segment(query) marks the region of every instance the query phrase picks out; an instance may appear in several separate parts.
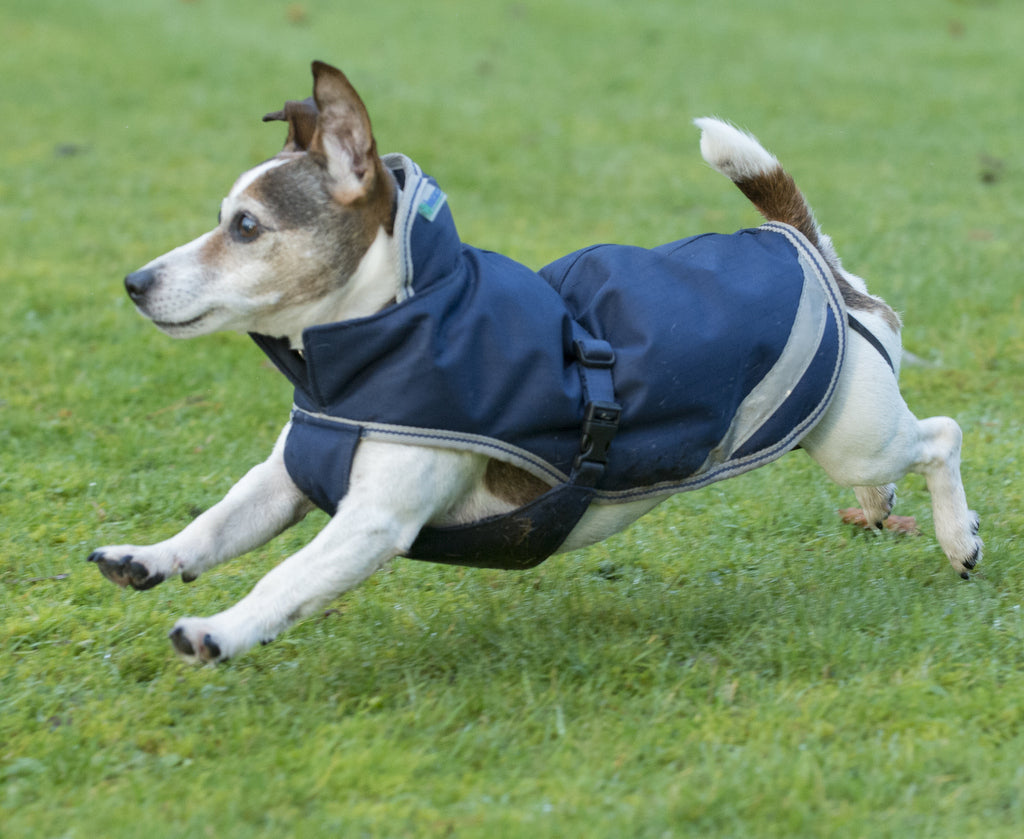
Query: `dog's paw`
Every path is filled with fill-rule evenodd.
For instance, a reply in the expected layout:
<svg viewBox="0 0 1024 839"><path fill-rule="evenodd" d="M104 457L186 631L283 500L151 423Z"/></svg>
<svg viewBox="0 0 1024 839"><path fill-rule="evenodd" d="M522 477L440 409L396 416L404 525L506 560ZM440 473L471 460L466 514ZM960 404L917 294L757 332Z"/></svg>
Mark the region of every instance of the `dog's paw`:
<svg viewBox="0 0 1024 839"><path fill-rule="evenodd" d="M88 556L88 561L95 563L104 577L123 588L129 586L137 590L145 590L153 587L164 581L165 575L160 571L152 569L144 556L145 548L135 548L131 546L100 548Z"/></svg>
<svg viewBox="0 0 1024 839"><path fill-rule="evenodd" d="M196 663L210 664L227 661L244 653L257 644L269 644L273 639L273 635L247 622L238 623L237 614L233 620L226 612L212 617L204 618L189 617L180 619L169 634L169 640L180 656Z"/></svg>
<svg viewBox="0 0 1024 839"><path fill-rule="evenodd" d="M176 651L184 658L199 663L213 663L225 661L229 658L228 651L217 639L217 633L209 621L195 618L186 618L179 621L170 632L168 637Z"/></svg>
<svg viewBox="0 0 1024 839"><path fill-rule="evenodd" d="M969 579L971 570L975 568L981 560L983 552L983 543L978 535L980 527L980 520L978 514L974 511L969 511L969 537L954 551L947 555L953 567L963 579Z"/></svg>

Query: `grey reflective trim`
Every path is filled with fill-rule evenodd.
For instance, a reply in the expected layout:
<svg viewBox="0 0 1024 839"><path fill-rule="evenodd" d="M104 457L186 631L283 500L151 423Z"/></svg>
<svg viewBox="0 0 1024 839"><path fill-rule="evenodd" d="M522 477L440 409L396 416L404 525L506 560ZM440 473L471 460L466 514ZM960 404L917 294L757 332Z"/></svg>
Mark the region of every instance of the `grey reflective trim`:
<svg viewBox="0 0 1024 839"><path fill-rule="evenodd" d="M302 414L339 425L361 428L363 438L409 445L420 445L468 451L506 462L528 472L548 484L554 486L569 481L569 476L548 462L524 449L484 435L436 429L358 421L305 410L294 404L291 412Z"/></svg>
<svg viewBox="0 0 1024 839"><path fill-rule="evenodd" d="M813 266L807 259L803 251L798 251L798 261L804 273L803 289L788 340L778 360L741 403L728 430L719 443L711 452L696 474L703 474L728 461L761 427L782 405L792 392L792 384L801 381L811 363L822 340L829 317L828 301Z"/></svg>
<svg viewBox="0 0 1024 839"><path fill-rule="evenodd" d="M413 295L413 265L410 242L412 226L415 221L422 194L429 186L419 166L404 154L393 153L385 155L382 160L386 168L392 171L403 171L405 176L404 187L398 191L394 228L394 238L400 250L398 263L399 271L399 287L396 297L399 302Z"/></svg>

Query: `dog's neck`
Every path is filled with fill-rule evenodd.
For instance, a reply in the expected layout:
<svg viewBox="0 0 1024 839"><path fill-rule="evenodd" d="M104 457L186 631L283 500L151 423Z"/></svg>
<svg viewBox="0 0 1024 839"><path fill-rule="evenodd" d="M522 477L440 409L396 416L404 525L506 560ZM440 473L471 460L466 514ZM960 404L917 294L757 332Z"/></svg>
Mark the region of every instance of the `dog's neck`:
<svg viewBox="0 0 1024 839"><path fill-rule="evenodd" d="M278 325L275 331L287 339L292 349L303 351L303 332L309 327L369 316L375 314L394 302L397 296L399 279L397 250L393 235L381 227L376 237L362 258L355 271L343 285L314 302L296 309L286 323Z"/></svg>

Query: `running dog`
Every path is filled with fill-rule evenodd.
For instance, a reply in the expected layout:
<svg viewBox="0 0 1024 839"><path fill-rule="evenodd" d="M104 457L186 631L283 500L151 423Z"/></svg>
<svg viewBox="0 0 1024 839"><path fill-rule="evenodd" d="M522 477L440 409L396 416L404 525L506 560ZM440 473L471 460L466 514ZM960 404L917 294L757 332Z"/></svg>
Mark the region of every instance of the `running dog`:
<svg viewBox="0 0 1024 839"><path fill-rule="evenodd" d="M459 242L445 193L404 155L379 156L365 105L341 71L316 61L313 97L265 117L289 123L284 150L240 176L222 203L218 227L126 276L125 288L140 313L173 338L226 330L248 332L296 388L291 416L268 459L250 470L220 501L171 538L156 544L102 547L88 557L109 580L145 590L176 574L186 581L264 543L320 506L331 518L312 541L273 569L240 602L215 616L181 618L169 635L178 653L199 662L220 662L270 640L399 556L476 566L522 568L609 537L671 495L755 468L799 446L836 482L852 488L868 522L880 528L894 504L895 482L911 471L925 475L939 543L956 572L966 579L982 555L977 515L968 508L960 474L961 429L950 417L914 418L899 392L900 320L858 277L846 271L790 175L753 137L717 119L698 119L703 159L737 185L768 221L759 228L728 235L704 234L650 250L605 244L578 251L538 271Z"/></svg>

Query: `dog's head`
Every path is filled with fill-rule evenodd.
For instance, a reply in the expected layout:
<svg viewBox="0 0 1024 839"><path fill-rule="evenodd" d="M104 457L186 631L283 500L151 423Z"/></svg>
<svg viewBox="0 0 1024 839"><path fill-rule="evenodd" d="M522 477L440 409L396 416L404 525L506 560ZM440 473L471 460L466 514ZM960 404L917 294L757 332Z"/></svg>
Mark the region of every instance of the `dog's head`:
<svg viewBox="0 0 1024 839"><path fill-rule="evenodd" d="M240 176L222 203L217 228L158 258L126 277L125 287L140 312L173 337L188 337L223 330L256 332L290 339L293 347L300 346L302 330L312 325L374 313L396 296L391 237L396 185L379 158L366 107L344 75L328 64L313 63L314 95L309 101L287 103L284 110L264 118L287 120L290 132L281 153Z"/></svg>

